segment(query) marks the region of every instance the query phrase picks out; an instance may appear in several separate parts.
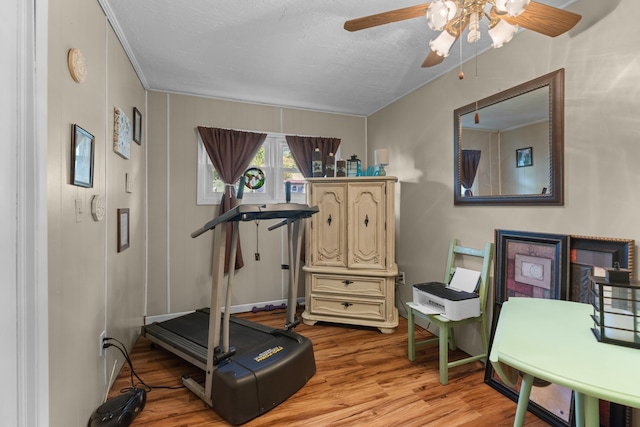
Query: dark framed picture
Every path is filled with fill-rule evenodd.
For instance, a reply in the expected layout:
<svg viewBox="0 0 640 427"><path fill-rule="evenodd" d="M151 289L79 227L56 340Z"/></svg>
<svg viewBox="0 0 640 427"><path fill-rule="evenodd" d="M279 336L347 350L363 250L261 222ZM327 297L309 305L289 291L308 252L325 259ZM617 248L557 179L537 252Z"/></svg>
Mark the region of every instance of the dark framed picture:
<svg viewBox="0 0 640 427"><path fill-rule="evenodd" d="M532 147L528 147L526 148L516 149L516 167L525 167L533 165L533 158Z"/></svg>
<svg viewBox="0 0 640 427"><path fill-rule="evenodd" d="M130 211L129 208L121 208L117 210L117 230L118 234L117 239L117 251L121 252L129 247L130 238L129 227L129 215Z"/></svg>
<svg viewBox="0 0 640 427"><path fill-rule="evenodd" d="M526 297L532 297L568 300L568 277L569 235L562 235L519 231L495 230L496 255L495 260L496 304L502 304L509 296Z"/></svg>
<svg viewBox="0 0 640 427"><path fill-rule="evenodd" d="M140 111L134 106L133 113L133 140L139 145L141 145L142 137L142 116Z"/></svg>
<svg viewBox="0 0 640 427"><path fill-rule="evenodd" d="M89 188L93 188L94 162L95 140L94 136L76 124L72 124L72 131L71 156L71 183L74 185Z"/></svg>
<svg viewBox="0 0 640 427"><path fill-rule="evenodd" d="M495 230L496 251L494 276L496 285L494 315L490 339L492 343L498 318L503 303L511 297L525 297L568 300L568 281L569 235L502 230ZM535 379L531 392L528 410L553 426L570 426L573 421L573 392L568 388ZM519 396L522 377L514 388L503 382L494 370L491 364L486 364L485 382L508 397L517 402Z"/></svg>
<svg viewBox="0 0 640 427"><path fill-rule="evenodd" d="M605 276L605 268L611 268L617 263L622 268L630 269L633 276L634 268L634 256L635 240L627 239L601 237L577 236L571 235L570 240L570 285L569 294L570 300L585 303L590 303L589 294L589 275ZM599 400L600 426L604 427L625 426L631 426L631 408L623 405L607 402L609 401Z"/></svg>

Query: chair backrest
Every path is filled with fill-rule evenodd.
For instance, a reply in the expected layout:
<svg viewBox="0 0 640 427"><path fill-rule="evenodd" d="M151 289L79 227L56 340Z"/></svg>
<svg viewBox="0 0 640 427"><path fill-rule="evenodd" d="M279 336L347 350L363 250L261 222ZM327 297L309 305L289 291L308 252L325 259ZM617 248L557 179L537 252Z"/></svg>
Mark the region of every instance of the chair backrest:
<svg viewBox="0 0 640 427"><path fill-rule="evenodd" d="M458 245L458 240L454 238L450 244L447 263L445 271L445 276L444 283L449 283L452 276L455 271L456 265L457 255L462 255L482 258L482 263L480 281L478 292L480 299L481 310L484 314L485 310L488 290L488 285L490 278L490 271L493 255L494 243L488 242L483 250L464 247Z"/></svg>

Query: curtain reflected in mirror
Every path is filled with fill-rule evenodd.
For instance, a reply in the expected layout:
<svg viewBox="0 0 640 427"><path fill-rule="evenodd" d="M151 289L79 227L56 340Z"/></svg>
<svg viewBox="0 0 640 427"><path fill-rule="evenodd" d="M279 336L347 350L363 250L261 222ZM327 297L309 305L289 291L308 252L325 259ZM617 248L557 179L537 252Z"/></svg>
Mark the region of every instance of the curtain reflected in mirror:
<svg viewBox="0 0 640 427"><path fill-rule="evenodd" d="M454 179L454 204L563 204L563 154L564 96L563 91L564 73L562 69L455 110L454 115L454 141L457 170Z"/></svg>
<svg viewBox="0 0 640 427"><path fill-rule="evenodd" d="M472 189L476 175L481 156L481 150L462 149L461 179L461 183L464 188L464 197L474 196L473 195Z"/></svg>

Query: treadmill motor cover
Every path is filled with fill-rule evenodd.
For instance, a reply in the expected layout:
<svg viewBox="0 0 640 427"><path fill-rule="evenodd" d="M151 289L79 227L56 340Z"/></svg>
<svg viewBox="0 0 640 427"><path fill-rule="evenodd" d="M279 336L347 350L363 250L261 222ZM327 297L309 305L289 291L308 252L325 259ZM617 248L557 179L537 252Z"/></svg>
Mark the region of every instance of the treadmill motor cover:
<svg viewBox="0 0 640 427"><path fill-rule="evenodd" d="M242 424L270 410L284 401L305 385L308 380L315 374L315 361L311 341L293 332L280 331L283 333L251 351L233 357L228 361L222 362L213 373L213 392L212 401L214 410L232 424Z"/></svg>

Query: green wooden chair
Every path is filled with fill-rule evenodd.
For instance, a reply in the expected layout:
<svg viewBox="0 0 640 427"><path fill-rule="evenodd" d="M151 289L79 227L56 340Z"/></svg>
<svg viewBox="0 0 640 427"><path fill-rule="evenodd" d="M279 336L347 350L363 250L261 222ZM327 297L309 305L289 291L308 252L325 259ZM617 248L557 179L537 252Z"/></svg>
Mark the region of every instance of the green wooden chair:
<svg viewBox="0 0 640 427"><path fill-rule="evenodd" d="M416 347L439 340L439 367L440 383L444 385L448 384L448 368L484 359L485 364L488 356L488 338L486 306L488 287L494 244L488 242L483 250L462 247L458 245L457 239L452 239L449 249L448 258L444 278L444 283L448 283L455 270L456 257L461 256L472 256L482 258L482 264L479 291L481 316L457 321L452 321L441 315L436 314L432 315L425 314L408 306L408 357L411 362L415 360ZM480 322L480 327L483 350L482 354L448 362L448 347L452 350L456 349L453 327ZM439 336L425 340L416 342L415 335L415 317L423 319L439 327Z"/></svg>

